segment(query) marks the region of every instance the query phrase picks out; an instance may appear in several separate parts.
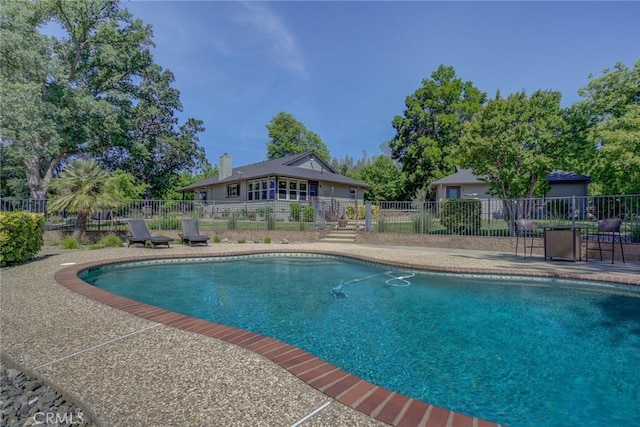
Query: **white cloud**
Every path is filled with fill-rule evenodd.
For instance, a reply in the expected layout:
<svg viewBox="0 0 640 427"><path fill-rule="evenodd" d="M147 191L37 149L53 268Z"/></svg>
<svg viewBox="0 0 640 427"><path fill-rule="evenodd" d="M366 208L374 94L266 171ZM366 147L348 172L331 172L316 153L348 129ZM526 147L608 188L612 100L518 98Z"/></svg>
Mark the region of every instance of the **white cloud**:
<svg viewBox="0 0 640 427"><path fill-rule="evenodd" d="M244 2L239 3L242 7L240 11L231 20L249 30L257 33L257 37L261 44L266 44L266 52L269 56L277 65L290 70L305 78L308 77L304 57L299 49L295 38L286 26L282 19L277 15L263 3L257 2Z"/></svg>

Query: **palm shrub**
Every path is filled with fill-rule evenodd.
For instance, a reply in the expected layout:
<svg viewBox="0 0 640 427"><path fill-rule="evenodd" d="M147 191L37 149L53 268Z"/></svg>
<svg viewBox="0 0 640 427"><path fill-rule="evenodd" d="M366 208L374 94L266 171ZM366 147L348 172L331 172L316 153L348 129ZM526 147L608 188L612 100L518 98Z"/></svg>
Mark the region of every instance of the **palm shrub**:
<svg viewBox="0 0 640 427"><path fill-rule="evenodd" d="M54 193L47 206L50 212L64 212L76 214L73 236L80 241L85 238L88 220L91 214L107 210L115 209L121 205L121 200L117 188L118 184L115 179L102 170L96 162L91 160L72 160L57 178L51 180L49 187Z"/></svg>

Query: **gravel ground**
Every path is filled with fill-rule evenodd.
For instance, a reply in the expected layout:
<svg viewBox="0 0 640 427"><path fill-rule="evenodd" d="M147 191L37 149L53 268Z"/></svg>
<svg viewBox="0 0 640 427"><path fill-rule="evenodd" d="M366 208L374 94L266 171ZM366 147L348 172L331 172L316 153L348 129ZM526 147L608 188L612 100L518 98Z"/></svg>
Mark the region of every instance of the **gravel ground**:
<svg viewBox="0 0 640 427"><path fill-rule="evenodd" d="M74 402L55 389L46 385L35 377L26 374L17 369L6 366L3 362L0 368L0 378L1 396L0 405L2 410L1 425L6 427L21 426L46 425L87 427L94 426L88 415Z"/></svg>

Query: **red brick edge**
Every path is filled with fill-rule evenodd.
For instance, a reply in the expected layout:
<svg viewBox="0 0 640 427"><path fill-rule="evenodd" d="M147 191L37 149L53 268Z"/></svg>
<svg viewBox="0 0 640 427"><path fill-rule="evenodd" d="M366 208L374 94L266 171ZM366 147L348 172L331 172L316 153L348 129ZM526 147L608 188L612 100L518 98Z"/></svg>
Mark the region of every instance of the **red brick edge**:
<svg viewBox="0 0 640 427"><path fill-rule="evenodd" d="M75 265L60 270L53 275L58 283L79 294L128 313L168 326L218 339L245 348L261 355L279 365L318 390L344 404L378 420L394 426L450 426L455 427L470 426L487 427L500 425L495 423L458 413L387 390L352 375L298 348L275 339L252 332L191 317L132 300L97 288L81 280L77 275L80 271L101 265L157 259L188 258L183 255L158 255L126 258ZM278 251L275 253L310 253L350 258L414 269L430 270L426 267L321 251ZM522 272L491 269L448 268L432 269L433 270L460 273L516 275L523 275ZM588 280L596 280L640 285L640 279L600 276L589 276ZM274 252L270 250L221 254L203 254L202 258L255 255ZM584 275L548 273L542 272L534 275L574 279L587 279Z"/></svg>

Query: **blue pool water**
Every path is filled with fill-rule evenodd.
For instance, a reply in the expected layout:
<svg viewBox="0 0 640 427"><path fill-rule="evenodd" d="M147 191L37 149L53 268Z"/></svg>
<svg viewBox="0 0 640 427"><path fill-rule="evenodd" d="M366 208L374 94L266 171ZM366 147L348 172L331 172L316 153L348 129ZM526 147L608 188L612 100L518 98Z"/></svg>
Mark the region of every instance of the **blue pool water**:
<svg viewBox="0 0 640 427"><path fill-rule="evenodd" d="M293 344L359 377L399 393L449 409L512 426L632 426L640 424L640 294L625 288L586 286L582 283L546 279L464 276L401 270L387 266L331 257L274 255L112 265L82 272L81 279L111 292L186 315L250 330Z"/></svg>

